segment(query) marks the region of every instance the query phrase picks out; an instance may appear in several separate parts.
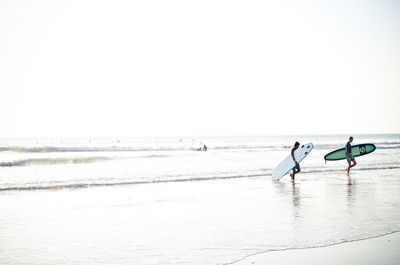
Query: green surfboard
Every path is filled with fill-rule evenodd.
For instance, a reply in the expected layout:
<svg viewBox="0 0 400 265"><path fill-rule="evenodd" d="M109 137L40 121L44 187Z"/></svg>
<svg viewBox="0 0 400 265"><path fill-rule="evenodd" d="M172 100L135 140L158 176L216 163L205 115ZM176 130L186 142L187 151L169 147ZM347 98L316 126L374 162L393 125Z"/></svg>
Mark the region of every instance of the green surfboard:
<svg viewBox="0 0 400 265"><path fill-rule="evenodd" d="M376 148L374 144L367 143L365 144L361 144L352 146L351 149L353 157L356 157L368 154L373 152ZM328 161L346 159L345 147L331 152L324 156L325 160L330 160Z"/></svg>

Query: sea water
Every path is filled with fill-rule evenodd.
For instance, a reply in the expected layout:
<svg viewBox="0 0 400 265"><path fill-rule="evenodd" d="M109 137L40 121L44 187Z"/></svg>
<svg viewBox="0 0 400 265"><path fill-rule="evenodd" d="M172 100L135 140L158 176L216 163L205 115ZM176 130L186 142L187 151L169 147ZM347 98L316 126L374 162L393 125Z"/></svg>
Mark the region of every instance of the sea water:
<svg viewBox="0 0 400 265"><path fill-rule="evenodd" d="M252 254L270 250L322 246L380 235L400 230L400 135L355 135L353 144L372 143L378 148L373 153L356 158L358 165L347 175L345 171L347 164L345 160L324 162L324 155L345 145L349 135L310 135L300 136L155 137L151 138L80 138L46 139L42 138L0 139L0 264L228 264ZM294 184L287 175L279 181L272 181L270 173L288 155L295 141L314 144L314 149L301 163L302 172L297 175ZM205 145L208 151L196 151Z"/></svg>

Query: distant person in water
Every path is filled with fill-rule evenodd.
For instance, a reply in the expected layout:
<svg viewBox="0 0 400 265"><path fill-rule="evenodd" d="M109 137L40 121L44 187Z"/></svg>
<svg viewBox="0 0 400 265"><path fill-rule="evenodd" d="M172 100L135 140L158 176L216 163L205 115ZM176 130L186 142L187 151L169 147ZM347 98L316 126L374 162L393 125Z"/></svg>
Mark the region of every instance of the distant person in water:
<svg viewBox="0 0 400 265"><path fill-rule="evenodd" d="M194 150L198 151L207 151L207 146L206 145L202 145L204 146Z"/></svg>
<svg viewBox="0 0 400 265"><path fill-rule="evenodd" d="M291 151L291 155L293 159L293 160L295 163L295 168L294 166L293 171L290 175L292 179L293 182L295 178L295 174L299 173L301 171L299 163L297 162L294 156L294 153L298 148L300 144L301 143L297 142L294 145L294 146Z"/></svg>
<svg viewBox="0 0 400 265"><path fill-rule="evenodd" d="M349 174L351 168L357 165L357 163L352 154L351 147L351 142L353 141L353 137L351 136L350 136L348 141L345 147L346 157L346 159L348 163L347 174Z"/></svg>

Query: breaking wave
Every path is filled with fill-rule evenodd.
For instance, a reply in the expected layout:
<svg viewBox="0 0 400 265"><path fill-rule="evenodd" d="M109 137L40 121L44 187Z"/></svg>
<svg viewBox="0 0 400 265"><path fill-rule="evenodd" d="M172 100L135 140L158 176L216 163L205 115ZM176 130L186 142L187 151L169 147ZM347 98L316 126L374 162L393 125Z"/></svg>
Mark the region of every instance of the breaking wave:
<svg viewBox="0 0 400 265"><path fill-rule="evenodd" d="M99 179L95 180L91 179L84 179L72 183L70 182L54 181L39 183L26 183L14 185L4 184L0 187L0 191L13 191L36 190L46 190L69 189L77 189L99 187L121 186L130 185L137 185L178 182L201 181L223 180L247 178L271 178L273 168L265 168L255 171L242 173L238 174L226 172L220 172L212 175L196 176L170 175L158 178L140 179ZM300 174L322 173L327 174L339 172L343 172L344 171L343 167L333 168L321 168L305 167ZM353 169L353 171L363 171L400 169L400 165L392 163L393 164L385 164L378 166L368 166L363 168Z"/></svg>
<svg viewBox="0 0 400 265"><path fill-rule="evenodd" d="M16 186L6 186L0 187L0 191L12 191L35 190L46 190L69 189L76 189L96 187L119 186L129 185L148 184L166 183L173 182L203 181L242 178L258 177L265 176L265 174L260 173L258 174L229 175L220 176L216 177L210 176L198 177L168 178L162 179L140 180L124 180L126 181L118 180L88 181L77 182L73 183L67 183L53 182L37 184L23 184Z"/></svg>
<svg viewBox="0 0 400 265"><path fill-rule="evenodd" d="M6 161L0 162L0 167L13 167L20 166L41 165L66 164L70 164L91 163L100 161L104 161L114 159L111 157L103 157L97 156L99 157L82 157L76 158L78 157L72 158L65 157L59 158L33 158L25 159L10 161Z"/></svg>
<svg viewBox="0 0 400 265"><path fill-rule="evenodd" d="M23 146L0 146L0 152L30 153L39 153L72 152L124 152L147 151L189 151L199 149L192 146L186 146L167 145L163 146L89 146L35 146L31 147ZM240 150L247 149L286 149L291 147L291 145L281 145L239 144L231 144L227 145L209 145L208 150L232 150L236 149ZM378 149L400 149L400 142L378 142L374 143ZM337 149L343 146L336 144L316 144L314 149Z"/></svg>

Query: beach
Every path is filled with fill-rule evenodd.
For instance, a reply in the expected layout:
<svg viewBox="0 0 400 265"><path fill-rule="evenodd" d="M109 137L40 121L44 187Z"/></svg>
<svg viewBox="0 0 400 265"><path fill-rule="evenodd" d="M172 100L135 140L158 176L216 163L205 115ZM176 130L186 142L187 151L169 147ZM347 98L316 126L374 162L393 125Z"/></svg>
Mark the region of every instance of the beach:
<svg viewBox="0 0 400 265"><path fill-rule="evenodd" d="M193 139L122 139L118 142L113 139L90 140L84 139L45 139L3 140L1 147L0 188L0 260L2 264L72 264L189 264L196 265L285 263L290 257L308 262L311 254L317 262L325 257L353 255L357 262L379 259L379 264L392 264L394 249L398 248L398 234L376 237L400 231L400 169L399 165L400 135L361 135L354 138L359 142L371 142L376 144L377 150L371 154L356 158L358 164L347 177L345 162L324 163L323 155L336 148L342 148L342 135L329 136L275 137L225 137L207 138L196 141L206 143L209 151L192 151ZM287 175L279 181L272 181L271 174L273 169L289 152L294 138L302 143L313 142L315 147L301 164L302 172L297 175L294 184ZM338 263L347 263L339 258ZM378 247L380 251L369 251Z"/></svg>
<svg viewBox="0 0 400 265"><path fill-rule="evenodd" d="M323 247L319 247L303 249L298 249L275 251L253 255L242 260L232 263L237 265L258 264L326 264L330 265L339 264L370 265L380 264L385 265L397 265L400 261L400 233L392 233L392 234L366 239Z"/></svg>
<svg viewBox="0 0 400 265"><path fill-rule="evenodd" d="M2 0L0 4L0 64L1 112L0 147L0 265L162 265L325 264L400 265L400 1L295 1L226 1L174 1L100 1Z"/></svg>

